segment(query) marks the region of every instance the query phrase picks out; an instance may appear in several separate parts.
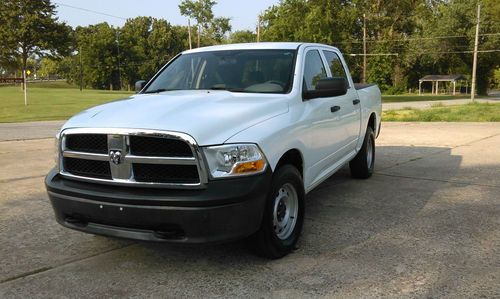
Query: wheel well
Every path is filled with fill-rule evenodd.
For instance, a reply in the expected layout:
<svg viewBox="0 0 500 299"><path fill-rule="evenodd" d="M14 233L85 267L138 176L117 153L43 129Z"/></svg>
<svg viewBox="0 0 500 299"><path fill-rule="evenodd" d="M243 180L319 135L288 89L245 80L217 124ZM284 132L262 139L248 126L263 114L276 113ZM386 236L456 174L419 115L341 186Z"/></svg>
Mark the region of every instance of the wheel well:
<svg viewBox="0 0 500 299"><path fill-rule="evenodd" d="M276 166L276 170L277 169L282 166L288 164L295 166L302 176L303 176L303 161L302 156L299 150L295 149L292 149L288 151L281 157Z"/></svg>
<svg viewBox="0 0 500 299"><path fill-rule="evenodd" d="M375 113L372 113L370 116L368 124L369 128L370 126L375 133L376 130L376 117Z"/></svg>

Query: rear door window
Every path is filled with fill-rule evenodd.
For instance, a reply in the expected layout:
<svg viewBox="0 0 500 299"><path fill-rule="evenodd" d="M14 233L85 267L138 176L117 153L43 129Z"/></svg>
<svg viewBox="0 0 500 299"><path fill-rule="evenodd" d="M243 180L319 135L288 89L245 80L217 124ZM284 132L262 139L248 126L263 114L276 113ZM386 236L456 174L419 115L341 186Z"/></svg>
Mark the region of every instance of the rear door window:
<svg viewBox="0 0 500 299"><path fill-rule="evenodd" d="M339 57L335 52L323 50L323 53L325 57L331 72L333 78L334 77L338 77L345 78L347 82L347 76L345 70Z"/></svg>

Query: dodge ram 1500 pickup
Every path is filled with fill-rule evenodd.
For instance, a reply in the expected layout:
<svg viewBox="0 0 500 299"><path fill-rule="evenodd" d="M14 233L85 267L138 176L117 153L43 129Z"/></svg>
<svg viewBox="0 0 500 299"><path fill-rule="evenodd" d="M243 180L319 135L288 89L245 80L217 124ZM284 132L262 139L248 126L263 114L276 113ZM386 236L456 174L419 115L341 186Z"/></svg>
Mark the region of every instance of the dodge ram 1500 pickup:
<svg viewBox="0 0 500 299"><path fill-rule="evenodd" d="M219 242L249 237L259 254L272 258L283 257L294 248L303 227L305 195L349 162L351 175L356 178L369 178L373 173L375 157L375 139L380 129L381 103L380 91L376 85L358 85L353 82L343 57L337 48L325 45L304 43L254 43L206 47L185 51L171 60L148 82L136 82L138 93L120 101L115 101L85 110L67 121L56 136L56 165L44 181L58 222L63 226L89 233L140 240L185 243Z"/></svg>

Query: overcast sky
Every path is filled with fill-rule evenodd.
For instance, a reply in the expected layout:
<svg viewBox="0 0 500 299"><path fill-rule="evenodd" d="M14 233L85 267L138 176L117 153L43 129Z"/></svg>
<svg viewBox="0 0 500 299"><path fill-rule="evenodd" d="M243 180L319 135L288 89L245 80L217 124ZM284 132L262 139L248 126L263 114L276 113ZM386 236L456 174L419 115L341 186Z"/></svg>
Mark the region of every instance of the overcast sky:
<svg viewBox="0 0 500 299"><path fill-rule="evenodd" d="M55 0L51 1L57 5L57 14L60 21L64 21L73 27L99 23L104 21L116 26L122 26L126 20L120 18L132 18L138 16L149 16L165 19L175 25L187 25L187 19L180 15L178 7L181 0L87 0L83 1L79 0ZM230 17L233 31L238 30L255 30L257 19L257 15L269 7L279 2L278 0L218 0L214 8L214 12L215 16ZM119 18L97 14L90 12L69 7L63 5L68 5L95 11L119 17Z"/></svg>

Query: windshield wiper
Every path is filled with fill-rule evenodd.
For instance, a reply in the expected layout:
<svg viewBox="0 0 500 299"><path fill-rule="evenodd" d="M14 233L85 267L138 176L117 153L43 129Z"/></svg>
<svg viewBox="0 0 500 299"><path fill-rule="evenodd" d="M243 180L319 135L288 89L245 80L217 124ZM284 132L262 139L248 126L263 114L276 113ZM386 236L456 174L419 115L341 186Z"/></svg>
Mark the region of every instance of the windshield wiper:
<svg viewBox="0 0 500 299"><path fill-rule="evenodd" d="M232 92L241 92L245 90L242 88L231 88L220 86L213 86L207 89L212 90L224 90Z"/></svg>
<svg viewBox="0 0 500 299"><path fill-rule="evenodd" d="M143 93L149 94L152 93L157 93L166 91L179 90L177 89L169 89L159 88L161 89L148 90Z"/></svg>

